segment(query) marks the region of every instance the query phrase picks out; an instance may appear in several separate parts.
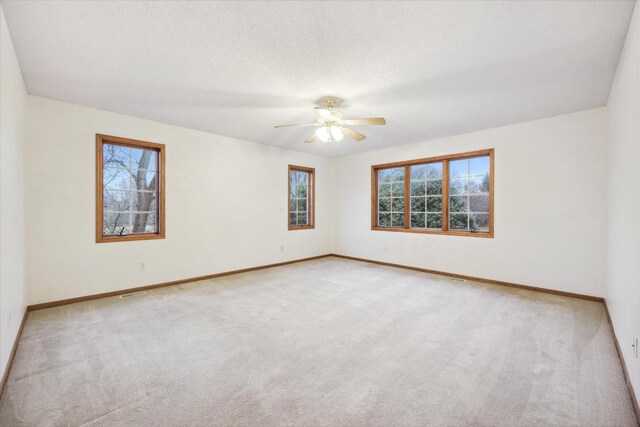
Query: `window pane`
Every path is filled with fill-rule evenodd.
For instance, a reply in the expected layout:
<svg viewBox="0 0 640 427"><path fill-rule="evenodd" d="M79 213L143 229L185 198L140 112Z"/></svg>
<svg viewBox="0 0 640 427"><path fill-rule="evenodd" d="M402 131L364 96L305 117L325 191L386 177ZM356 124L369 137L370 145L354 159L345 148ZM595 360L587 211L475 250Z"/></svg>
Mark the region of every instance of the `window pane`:
<svg viewBox="0 0 640 427"><path fill-rule="evenodd" d="M465 178L469 175L468 170L469 159L463 159L461 160L455 160L449 162L450 176L452 178Z"/></svg>
<svg viewBox="0 0 640 427"><path fill-rule="evenodd" d="M480 156L482 157L450 161L449 208L450 215L449 222L450 229L455 230L488 231L489 216L490 156Z"/></svg>
<svg viewBox="0 0 640 427"><path fill-rule="evenodd" d="M427 222L426 227L430 229L442 229L442 215L441 213L437 214L434 214L430 213L426 215Z"/></svg>
<svg viewBox="0 0 640 427"><path fill-rule="evenodd" d="M109 144L103 144L103 168L130 168L131 162L131 148L124 146Z"/></svg>
<svg viewBox="0 0 640 427"><path fill-rule="evenodd" d="M404 225L404 213L392 213L392 226L395 227L403 227Z"/></svg>
<svg viewBox="0 0 640 427"><path fill-rule="evenodd" d="M403 197L404 195L404 183L402 182L396 182L392 183L392 196L395 197Z"/></svg>
<svg viewBox="0 0 640 427"><path fill-rule="evenodd" d="M428 197L427 200L427 211L430 212L442 212L442 197Z"/></svg>
<svg viewBox="0 0 640 427"><path fill-rule="evenodd" d="M404 199L402 198L394 198L393 197L391 205L392 209L392 212L404 212Z"/></svg>
<svg viewBox="0 0 640 427"><path fill-rule="evenodd" d="M398 167L400 168L396 168L390 169L390 174L392 182L403 181L404 181L404 168L402 167Z"/></svg>
<svg viewBox="0 0 640 427"><path fill-rule="evenodd" d="M289 226L313 226L312 222L313 216L311 212L313 200L311 200L313 196L312 192L313 172L299 170L292 166L289 168Z"/></svg>
<svg viewBox="0 0 640 427"><path fill-rule="evenodd" d="M379 199L379 206L378 208L379 212L390 212L391 210L391 199L389 198L381 198L383 199Z"/></svg>
<svg viewBox="0 0 640 427"><path fill-rule="evenodd" d="M378 171L378 180L380 184L385 183L390 183L392 180L392 175L391 173L392 169L382 169Z"/></svg>
<svg viewBox="0 0 640 427"><path fill-rule="evenodd" d="M482 175L489 174L489 170L490 160L488 155L480 157L469 159L469 175Z"/></svg>
<svg viewBox="0 0 640 427"><path fill-rule="evenodd" d="M157 151L151 149L147 149L134 147L131 149L132 157L132 169L144 169L157 170Z"/></svg>
<svg viewBox="0 0 640 427"><path fill-rule="evenodd" d="M131 234L159 233L161 226L158 221L160 217L159 188L159 149L107 143L102 143L103 166L102 173L102 203L103 207L102 218L102 234L106 236L123 236Z"/></svg>
<svg viewBox="0 0 640 427"><path fill-rule="evenodd" d="M141 170L133 170L133 189L138 190L155 191L157 188L157 172L153 171Z"/></svg>
<svg viewBox="0 0 640 427"><path fill-rule="evenodd" d="M156 230L155 212L146 212L144 213L139 213L133 214L133 233L147 233L149 232L154 233L158 230Z"/></svg>
<svg viewBox="0 0 640 427"><path fill-rule="evenodd" d="M388 197L392 196L391 195L391 184L387 183L385 184L381 184L379 187L379 198Z"/></svg>
<svg viewBox="0 0 640 427"><path fill-rule="evenodd" d="M488 193L490 189L490 178L489 174L479 176L475 176L470 178L468 188L469 186L469 193Z"/></svg>
<svg viewBox="0 0 640 427"><path fill-rule="evenodd" d="M414 196L423 196L425 195L426 185L424 181L418 181L414 182L411 182L411 195Z"/></svg>
<svg viewBox="0 0 640 427"><path fill-rule="evenodd" d="M473 195L469 196L469 210L472 212L489 212L489 194L482 194L480 195Z"/></svg>
<svg viewBox="0 0 640 427"><path fill-rule="evenodd" d="M103 196L103 207L104 211L108 211L119 212L129 211L131 207L131 193L127 191L115 191L105 190Z"/></svg>
<svg viewBox="0 0 640 427"><path fill-rule="evenodd" d="M380 183L385 182L395 182L404 180L404 168L400 167L401 168L382 169L378 171L378 178Z"/></svg>
<svg viewBox="0 0 640 427"><path fill-rule="evenodd" d="M103 171L103 185L105 189L115 189L130 190L131 181L131 176L129 171L124 169L105 168Z"/></svg>
<svg viewBox="0 0 640 427"><path fill-rule="evenodd" d="M148 233L154 233L158 232L158 227L155 215L155 212L150 212L149 215L149 219L146 226L145 232Z"/></svg>
<svg viewBox="0 0 640 427"><path fill-rule="evenodd" d="M450 198L449 211L453 213L458 212L467 212L468 208L467 203L468 199L466 198L469 196L451 196Z"/></svg>
<svg viewBox="0 0 640 427"><path fill-rule="evenodd" d="M424 212L425 210L425 198L423 197L412 197L411 200L411 211L414 212Z"/></svg>
<svg viewBox="0 0 640 427"><path fill-rule="evenodd" d="M426 163L421 165L414 165L410 167L411 179L413 181L423 181L426 179L427 173L427 167Z"/></svg>
<svg viewBox="0 0 640 427"><path fill-rule="evenodd" d="M103 216L103 235L119 235L123 230L125 234L130 234L131 224L131 215L128 211L123 213L105 213Z"/></svg>
<svg viewBox="0 0 640 427"><path fill-rule="evenodd" d="M467 185L467 192L470 194L474 194L483 193L483 177L471 177L468 182Z"/></svg>
<svg viewBox="0 0 640 427"><path fill-rule="evenodd" d="M427 165L427 179L441 179L442 177L442 162L438 162L436 163L431 163Z"/></svg>
<svg viewBox="0 0 640 427"><path fill-rule="evenodd" d="M441 195L442 193L442 181L440 180L435 180L431 181L427 181L427 194L430 195Z"/></svg>
<svg viewBox="0 0 640 427"><path fill-rule="evenodd" d="M449 228L453 230L464 230L468 229L468 214L453 213L455 214L450 214Z"/></svg>
<svg viewBox="0 0 640 427"><path fill-rule="evenodd" d="M467 183L467 179L455 178L454 178L450 180L449 189L449 194L452 195L462 194L466 194Z"/></svg>
<svg viewBox="0 0 640 427"><path fill-rule="evenodd" d="M480 191L484 193L489 193L490 191L491 183L490 174L487 173L487 174L482 177L481 180Z"/></svg>
<svg viewBox="0 0 640 427"><path fill-rule="evenodd" d="M139 192L135 191L137 192L132 192L133 210L137 212L147 212L152 210L152 206L154 202L156 197L156 193L150 192Z"/></svg>
<svg viewBox="0 0 640 427"><path fill-rule="evenodd" d="M404 167L398 168L382 169L377 171L378 181L378 210L379 214L378 219L378 225L383 227L398 226L394 224L399 220L397 215L402 214L402 223L404 219ZM393 212L393 215L384 214L387 212Z"/></svg>
<svg viewBox="0 0 640 427"><path fill-rule="evenodd" d="M411 216L411 227L414 228L425 228L425 214L423 213L412 213Z"/></svg>
<svg viewBox="0 0 640 427"><path fill-rule="evenodd" d="M384 227L390 227L391 225L391 214L389 213L380 213L379 216L379 226Z"/></svg>
<svg viewBox="0 0 640 427"><path fill-rule="evenodd" d="M486 232L489 231L489 214L471 214L470 221L473 229L474 226L477 231L482 231Z"/></svg>

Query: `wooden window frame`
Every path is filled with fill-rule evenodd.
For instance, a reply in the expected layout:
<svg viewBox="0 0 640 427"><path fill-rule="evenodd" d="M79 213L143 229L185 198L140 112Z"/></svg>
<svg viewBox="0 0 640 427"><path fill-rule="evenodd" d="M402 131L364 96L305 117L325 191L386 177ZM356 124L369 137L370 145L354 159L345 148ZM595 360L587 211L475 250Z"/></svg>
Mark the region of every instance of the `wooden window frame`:
<svg viewBox="0 0 640 427"><path fill-rule="evenodd" d="M288 165L288 171L287 175L288 187L287 212L287 220L288 230L306 230L315 228L315 169L312 168L294 165ZM308 217L308 225L290 225L290 219L291 207L290 203L291 197L291 171L305 172L309 174L311 191L307 193L308 197L308 203L307 207Z"/></svg>
<svg viewBox="0 0 640 427"><path fill-rule="evenodd" d="M494 237L494 148L455 154L375 165L371 166L371 178L372 182L371 189L371 230L380 231L446 235L490 238ZM471 158L489 155L490 162L489 169L490 177L489 200L489 232L475 231L449 230L449 161ZM442 230L434 230L411 228L410 199L410 185L411 179L410 166L429 163L442 162ZM404 167L404 227L378 227L378 170Z"/></svg>
<svg viewBox="0 0 640 427"><path fill-rule="evenodd" d="M156 143L100 134L96 134L96 243L100 243L130 241L164 239L165 237L165 145ZM144 233L128 234L123 236L103 234L103 218L104 214L103 203L104 192L103 183L103 144L119 145L129 147L153 149L158 152L158 169L159 174L158 181L158 196L157 200L158 208L158 212L156 220L158 221L158 232L154 233Z"/></svg>

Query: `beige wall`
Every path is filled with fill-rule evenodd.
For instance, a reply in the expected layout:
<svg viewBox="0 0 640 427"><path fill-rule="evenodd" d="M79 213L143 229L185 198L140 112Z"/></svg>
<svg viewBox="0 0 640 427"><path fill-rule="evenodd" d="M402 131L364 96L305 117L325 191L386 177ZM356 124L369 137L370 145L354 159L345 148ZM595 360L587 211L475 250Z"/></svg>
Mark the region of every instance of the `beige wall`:
<svg viewBox="0 0 640 427"><path fill-rule="evenodd" d="M29 98L29 118L34 125L28 131L26 182L27 188L29 304L97 293L322 254L330 252L598 296L604 295L605 259L605 156L606 110L602 108L406 146L333 159L322 158L231 139L33 96ZM374 164L480 149L496 148L495 239L380 232L370 230L370 166ZM167 240L94 244L94 134L98 132L167 144ZM316 230L286 231L286 168L288 163L317 167L317 226ZM250 210L252 200L257 200L258 211ZM139 271L138 263L145 262L147 270Z"/></svg>
<svg viewBox="0 0 640 427"><path fill-rule="evenodd" d="M3 12L0 7L0 378L4 372L26 305L25 294L24 189L23 175L24 153L23 147L24 113L27 95Z"/></svg>
<svg viewBox="0 0 640 427"><path fill-rule="evenodd" d="M28 106L30 126L27 136L26 197L27 209L28 303L32 304L134 287L324 254L330 251L330 226L329 159L224 137L38 97L30 96ZM160 240L95 244L95 136L96 132L166 144L166 239ZM316 230L287 231L288 163L316 168ZM139 262L145 262L146 270L139 271Z"/></svg>
<svg viewBox="0 0 640 427"><path fill-rule="evenodd" d="M334 251L340 254L443 271L597 296L604 296L605 246L605 152L606 112L604 107L565 115L415 144L338 158L334 163L335 201L337 207ZM376 231L370 230L370 211L371 165L471 151L495 147L495 239Z"/></svg>
<svg viewBox="0 0 640 427"><path fill-rule="evenodd" d="M608 209L608 258L606 300L625 360L636 396L640 396L640 359L634 356L633 339L640 339L640 140L640 39L639 7L637 2L608 102L608 124L609 129L607 141L608 153L607 201Z"/></svg>

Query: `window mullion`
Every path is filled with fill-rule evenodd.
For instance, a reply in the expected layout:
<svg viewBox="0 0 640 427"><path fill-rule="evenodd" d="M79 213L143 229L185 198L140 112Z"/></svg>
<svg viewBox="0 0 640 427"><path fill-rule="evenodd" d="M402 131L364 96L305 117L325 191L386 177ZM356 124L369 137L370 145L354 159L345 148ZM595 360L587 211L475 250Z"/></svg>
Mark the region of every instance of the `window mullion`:
<svg viewBox="0 0 640 427"><path fill-rule="evenodd" d="M409 230L410 226L410 169L410 165L405 165L404 168L404 228Z"/></svg>
<svg viewBox="0 0 640 427"><path fill-rule="evenodd" d="M446 159L442 161L442 221L442 231L448 231L449 227L449 188L449 160Z"/></svg>

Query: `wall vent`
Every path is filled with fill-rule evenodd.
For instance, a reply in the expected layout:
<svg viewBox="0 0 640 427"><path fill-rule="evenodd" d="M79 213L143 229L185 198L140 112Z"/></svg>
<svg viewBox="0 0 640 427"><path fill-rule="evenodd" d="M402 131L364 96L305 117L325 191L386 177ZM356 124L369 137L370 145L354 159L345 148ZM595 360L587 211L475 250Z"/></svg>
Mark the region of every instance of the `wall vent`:
<svg viewBox="0 0 640 427"><path fill-rule="evenodd" d="M127 298L137 296L145 295L148 293L145 291L138 291L140 292L135 292L127 294L120 295L120 298Z"/></svg>

